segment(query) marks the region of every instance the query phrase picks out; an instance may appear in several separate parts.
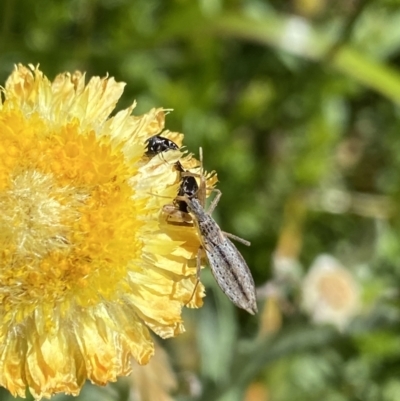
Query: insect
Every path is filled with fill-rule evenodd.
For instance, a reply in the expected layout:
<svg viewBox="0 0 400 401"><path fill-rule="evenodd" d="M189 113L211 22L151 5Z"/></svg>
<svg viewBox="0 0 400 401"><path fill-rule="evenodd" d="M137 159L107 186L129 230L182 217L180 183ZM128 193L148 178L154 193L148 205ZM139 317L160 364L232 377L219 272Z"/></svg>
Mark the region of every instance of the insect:
<svg viewBox="0 0 400 401"><path fill-rule="evenodd" d="M191 217L193 222L197 229L201 244L197 257L197 274L199 278L202 251L205 252L211 270L220 288L234 304L252 314L258 313L257 307L254 281L250 271L243 257L228 237L238 240L246 245L250 245L250 243L234 235L223 232L211 216L220 199L222 194L219 190L213 189L217 194L208 211L204 210L206 191L206 183L203 175L184 172L180 189L173 205L164 205L164 212L170 215L179 215L184 222L188 221L186 211ZM195 176L200 176L200 188L196 183ZM202 172L202 151L200 147L200 159Z"/></svg>
<svg viewBox="0 0 400 401"><path fill-rule="evenodd" d="M175 150L179 149L178 145L172 141L167 138L163 137L160 135L155 135L146 140L147 148L145 154L150 157L154 156L165 151L171 150Z"/></svg>
<svg viewBox="0 0 400 401"><path fill-rule="evenodd" d="M145 153L148 157L153 157L169 150L175 150L179 149L178 145L171 140L160 135L155 135L144 141L147 145L147 149ZM196 181L193 176L187 176L183 177L184 170L180 162L178 160L175 164L175 168L181 173L180 179L182 180L178 196L182 196L186 194L190 196L194 196L198 190L198 186ZM188 212L186 202L179 200L178 199L175 203L177 211L182 212L181 216L179 218L180 222L187 222L188 218ZM172 214L176 208L171 205L170 213ZM174 223L179 224L179 221Z"/></svg>
<svg viewBox="0 0 400 401"><path fill-rule="evenodd" d="M179 148L177 144L171 140L160 135L154 135L145 141L147 144L147 149L145 155L149 157L153 157L161 153L165 152L169 150L178 150ZM175 164L175 168L180 172L184 171L181 164L178 160Z"/></svg>
<svg viewBox="0 0 400 401"><path fill-rule="evenodd" d="M192 176L184 176L182 177L182 181L178 194L178 198L181 197L186 196L190 198L193 198L198 193L199 189L198 185L195 178ZM184 213L189 213L188 206L187 208L187 203L183 200L176 200L176 205L178 210Z"/></svg>

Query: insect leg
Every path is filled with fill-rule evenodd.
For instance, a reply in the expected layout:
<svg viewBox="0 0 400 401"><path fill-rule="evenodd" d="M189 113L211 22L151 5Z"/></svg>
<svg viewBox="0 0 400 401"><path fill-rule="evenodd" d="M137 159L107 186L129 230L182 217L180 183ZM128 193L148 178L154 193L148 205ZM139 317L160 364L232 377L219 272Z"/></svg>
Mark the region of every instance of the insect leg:
<svg viewBox="0 0 400 401"><path fill-rule="evenodd" d="M193 226L193 220L189 213L187 213L177 209L175 205L170 204L168 205L164 205L162 209L162 211L166 216L166 220L169 224L176 225L189 226Z"/></svg>
<svg viewBox="0 0 400 401"><path fill-rule="evenodd" d="M210 216L214 210L219 202L220 199L222 195L222 192L218 189L214 189L216 188L212 189L212 192L214 192L217 194L211 203L207 211L207 212Z"/></svg>
<svg viewBox="0 0 400 401"><path fill-rule="evenodd" d="M197 255L196 274L196 283L191 296L189 300L186 304L187 305L191 302L197 289L198 285L200 281L201 266L201 262L203 249L202 247L199 247Z"/></svg>
<svg viewBox="0 0 400 401"><path fill-rule="evenodd" d="M222 232L225 236L233 239L247 246L250 246L251 244L250 242L244 239L233 234L222 231Z"/></svg>
<svg viewBox="0 0 400 401"><path fill-rule="evenodd" d="M213 200L208 209L207 213L208 213L210 216L216 207L222 195L221 191L217 189L212 189L212 191L217 193L216 197ZM232 234L222 231L224 235L244 244L244 245L249 246L252 244L248 241L243 239L233 234Z"/></svg>

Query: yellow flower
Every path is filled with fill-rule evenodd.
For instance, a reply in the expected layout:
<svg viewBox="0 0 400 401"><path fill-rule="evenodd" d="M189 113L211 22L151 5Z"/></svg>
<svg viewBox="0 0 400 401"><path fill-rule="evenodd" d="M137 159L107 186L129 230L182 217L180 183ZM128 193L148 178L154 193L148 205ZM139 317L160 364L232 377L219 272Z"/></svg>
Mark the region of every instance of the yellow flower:
<svg viewBox="0 0 400 401"><path fill-rule="evenodd" d="M131 356L141 364L147 363L154 352L148 327L163 338L174 336L184 331L180 311L185 304L197 308L202 305L203 288L200 284L192 298L196 280L196 267L192 260L197 252L199 241L192 227L177 227L167 223L161 212L163 205L170 202L177 193L180 176L174 165L178 160L191 166L197 164L174 149L149 159L144 155L147 138L163 131L165 114L164 109L154 109L141 116L131 116L134 105L109 117L122 93L124 85L111 78L93 77L85 86L85 76L79 72L59 74L52 83L37 68L18 65L6 83L0 108L0 317L0 385L6 387L12 394L24 397L26 386L37 400L59 392L77 395L86 379L101 385L131 371ZM164 135L181 146L183 135L164 130Z"/></svg>

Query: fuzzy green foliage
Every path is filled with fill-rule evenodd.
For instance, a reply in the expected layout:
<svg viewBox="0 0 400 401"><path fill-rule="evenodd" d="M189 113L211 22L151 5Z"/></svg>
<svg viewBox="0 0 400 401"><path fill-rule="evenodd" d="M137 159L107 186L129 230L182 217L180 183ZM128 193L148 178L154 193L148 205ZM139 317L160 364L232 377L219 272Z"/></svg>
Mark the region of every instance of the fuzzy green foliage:
<svg viewBox="0 0 400 401"><path fill-rule="evenodd" d="M252 241L251 249L238 245L251 269L260 291L260 314L253 318L234 308L221 293L207 271L201 275L208 288L204 308L185 313L188 333L162 344L170 353L172 366L178 378L178 387L173 396L176 400L242 400L249 386L256 382L268 391L270 401L324 401L378 400L391 401L400 400L400 213L400 14L398 1L246 0L60 0L49 2L42 0L3 0L0 5L0 82L4 82L16 63L38 63L49 78L62 71L84 70L90 76L108 74L128 83L120 108L138 100L137 114L159 106L175 110L167 116L167 128L185 133L185 145L194 153L203 146L206 170L217 170L223 195L214 216L224 230ZM301 284L314 259L321 254L332 254L351 272L359 286L361 294L359 316L341 331L332 326L316 325L301 307ZM77 399L59 394L54 401L124 401L129 399L128 381L123 380L104 389L88 385ZM282 273L272 261L277 249L289 265ZM278 299L274 308L279 321L271 330L271 317L264 311L271 306L271 299ZM188 376L198 383L199 393L189 389ZM13 399L4 389L0 389L0 401Z"/></svg>

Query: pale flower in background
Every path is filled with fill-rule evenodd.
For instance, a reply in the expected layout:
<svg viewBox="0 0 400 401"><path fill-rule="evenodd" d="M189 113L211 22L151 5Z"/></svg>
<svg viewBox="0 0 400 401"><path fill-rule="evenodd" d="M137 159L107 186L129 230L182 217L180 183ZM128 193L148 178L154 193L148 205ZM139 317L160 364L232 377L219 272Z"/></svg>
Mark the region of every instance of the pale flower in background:
<svg viewBox="0 0 400 401"><path fill-rule="evenodd" d="M360 292L358 283L350 271L344 267L337 259L329 255L324 254L317 257L313 263L302 284L302 305L305 311L309 313L315 323L329 323L335 325L339 330L343 330L358 312L360 307Z"/></svg>

